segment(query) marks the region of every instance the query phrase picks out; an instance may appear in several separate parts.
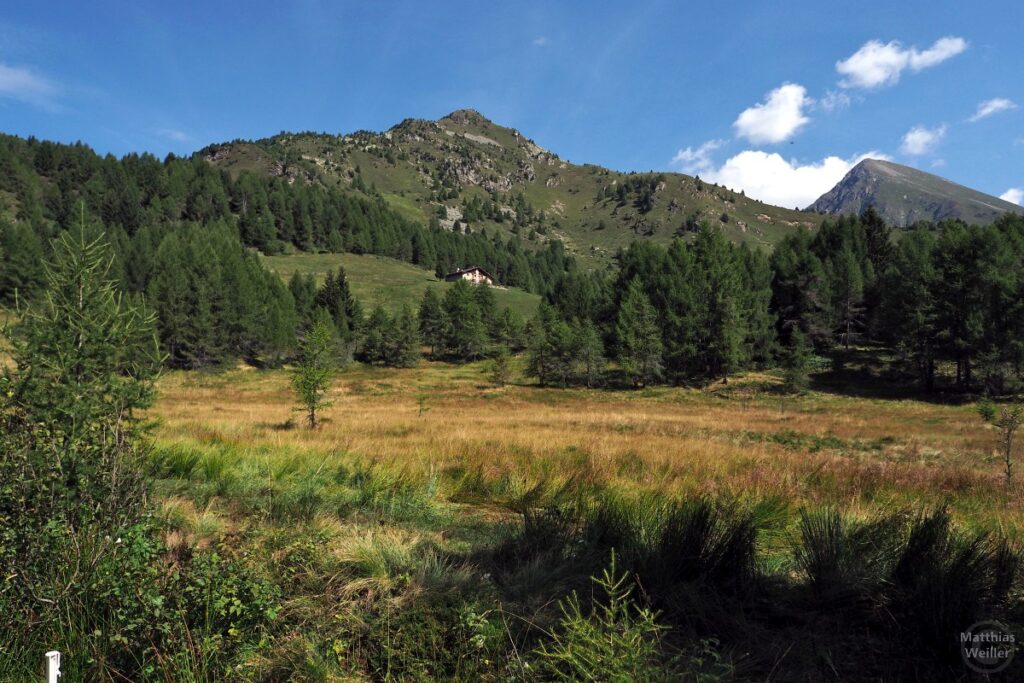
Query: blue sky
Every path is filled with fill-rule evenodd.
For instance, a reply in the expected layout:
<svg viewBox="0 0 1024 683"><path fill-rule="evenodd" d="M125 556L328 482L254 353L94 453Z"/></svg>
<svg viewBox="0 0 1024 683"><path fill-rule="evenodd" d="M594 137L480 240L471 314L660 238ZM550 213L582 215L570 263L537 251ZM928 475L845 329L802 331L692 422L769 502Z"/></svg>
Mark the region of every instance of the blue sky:
<svg viewBox="0 0 1024 683"><path fill-rule="evenodd" d="M268 136L283 130L383 130L407 117L436 118L458 108L473 107L500 124L515 127L565 158L625 170L684 170L779 204L803 206L832 185L862 155L886 157L1019 202L1024 194L1024 6L1016 2L793 2L698 3L640 2L238 2L8 3L0 17L0 131L62 141L82 140L101 152L189 153L211 142Z"/></svg>

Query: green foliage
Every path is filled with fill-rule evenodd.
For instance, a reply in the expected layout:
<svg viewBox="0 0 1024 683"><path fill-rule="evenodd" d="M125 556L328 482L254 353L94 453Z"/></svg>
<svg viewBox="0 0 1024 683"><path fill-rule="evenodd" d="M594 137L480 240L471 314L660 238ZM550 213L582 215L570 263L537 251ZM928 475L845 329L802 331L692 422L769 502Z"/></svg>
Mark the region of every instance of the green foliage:
<svg viewBox="0 0 1024 683"><path fill-rule="evenodd" d="M492 359L488 372L489 380L496 386L500 387L504 386L510 382L512 378L512 367L511 356L506 348L501 347Z"/></svg>
<svg viewBox="0 0 1024 683"><path fill-rule="evenodd" d="M558 317L555 310L543 303L537 317L531 321L527 329L527 374L536 377L541 384L556 383L561 386L577 383L593 386L601 381L606 363L603 344L595 326L588 321L568 323Z"/></svg>
<svg viewBox="0 0 1024 683"><path fill-rule="evenodd" d="M308 425L311 429L317 427L320 412L332 404L327 396L337 370L334 354L334 332L331 326L321 318L316 320L300 344L298 361L292 372L292 384L306 417Z"/></svg>
<svg viewBox="0 0 1024 683"><path fill-rule="evenodd" d="M420 333L424 343L430 346L430 352L433 356L443 347L447 334L447 322L442 308L440 299L432 288L427 288L424 292L422 301L418 311L418 320Z"/></svg>
<svg viewBox="0 0 1024 683"><path fill-rule="evenodd" d="M366 321L361 351L359 357L363 362L393 367L413 367L419 359L420 336L417 324L408 306L404 306L399 314L393 317L389 316L382 307L377 306Z"/></svg>
<svg viewBox="0 0 1024 683"><path fill-rule="evenodd" d="M174 367L195 368L218 364L232 357L240 357L255 362L278 363L293 347L297 320L292 292L277 277L263 268L254 254L246 253L233 230L223 224L203 228L192 226L171 231L159 242L145 288L148 300L156 311L161 342L167 354L167 362Z"/></svg>
<svg viewBox="0 0 1024 683"><path fill-rule="evenodd" d="M666 628L657 622L657 614L645 607L636 607L630 597L634 589L627 573L619 574L613 553L611 563L600 576L593 579L601 595L591 614L585 614L579 595L575 592L560 604L562 615L559 625L550 642L543 644L539 651L542 675L561 681L607 681L611 683L631 683L635 681L677 681L680 673L675 670L674 662L663 653L661 643Z"/></svg>
<svg viewBox="0 0 1024 683"><path fill-rule="evenodd" d="M896 516L858 523L845 520L835 511L801 512L800 542L795 551L796 562L824 610L844 609L852 620L870 612L873 605L885 605L891 627L898 630L904 647L912 645L940 666L959 666L959 643L953 635L982 618L995 618L1012 604L1011 592L1022 562L1018 551L983 534L965 535L953 529L945 509L909 519ZM889 671L899 670L901 661L892 661ZM920 665L910 662L905 663L910 670Z"/></svg>
<svg viewBox="0 0 1024 683"><path fill-rule="evenodd" d="M15 372L6 371L0 381L3 390L4 450L3 461L5 494L0 500L0 518L10 534L4 544L4 556L30 558L42 550L33 549L32 535L50 524L74 530L92 524L114 528L133 521L145 497L137 460L141 428L138 411L150 405L160 361L151 312L122 296L109 278L110 250L103 242L75 239L66 233L59 240L52 263L46 267L46 289L35 304L21 312L21 321L10 336Z"/></svg>
<svg viewBox="0 0 1024 683"><path fill-rule="evenodd" d="M272 617L272 592L257 588L249 577L212 559L208 570L184 559L174 571L163 562L163 534L144 515L146 487L140 462L147 448L138 411L150 405L160 360L152 313L121 295L111 277L112 253L103 241L87 239L82 229L77 238L62 233L45 272L46 288L22 314L11 340L15 369L1 378L4 428L0 441L0 629L7 635L0 643L0 678L24 681L36 675L40 653L56 646L64 653L64 672L69 680L136 680L199 674L201 660L232 657L240 645ZM204 594L209 609L192 609L192 596Z"/></svg>
<svg viewBox="0 0 1024 683"><path fill-rule="evenodd" d="M27 222L8 223L0 221L0 303L12 306L19 298L23 300L31 298L44 283L42 240Z"/></svg>
<svg viewBox="0 0 1024 683"><path fill-rule="evenodd" d="M979 414L983 420L997 428L1000 434L1000 451L1004 461L1006 486L1008 490L1012 486L1013 478L1013 450L1015 436L1024 421L1024 405L1017 403L1002 406L997 410L991 402L986 400L979 404L978 409Z"/></svg>
<svg viewBox="0 0 1024 683"><path fill-rule="evenodd" d="M783 357L783 388L790 393L802 393L808 389L810 381L809 375L811 355L805 336L800 330L796 329L790 335L789 345Z"/></svg>
<svg viewBox="0 0 1024 683"><path fill-rule="evenodd" d="M493 304L493 299L482 299L474 290L478 288L487 289L486 284L475 287L460 279L445 295L442 302L444 336L443 347L445 355L460 360L472 360L480 358L486 354L490 341L488 333L487 322L494 314L493 308L485 309L481 305Z"/></svg>
<svg viewBox="0 0 1024 683"><path fill-rule="evenodd" d="M658 378L662 367L662 348L661 333L657 323L656 313L643 290L641 281L635 277L629 284L619 309L616 327L616 337L618 341L618 359L620 364L636 386L643 386Z"/></svg>

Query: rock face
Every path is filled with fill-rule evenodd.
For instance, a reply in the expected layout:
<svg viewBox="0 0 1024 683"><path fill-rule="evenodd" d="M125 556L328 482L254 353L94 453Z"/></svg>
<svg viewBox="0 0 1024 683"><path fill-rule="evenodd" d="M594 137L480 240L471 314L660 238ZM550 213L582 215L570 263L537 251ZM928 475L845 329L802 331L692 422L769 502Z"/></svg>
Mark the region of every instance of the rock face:
<svg viewBox="0 0 1024 683"><path fill-rule="evenodd" d="M859 214L869 207L874 207L890 225L904 227L922 221L939 221L947 219L959 219L969 223L990 223L1006 212L1024 212L1022 207L913 168L885 161L869 159L859 163L831 190L816 200L807 210L831 214Z"/></svg>

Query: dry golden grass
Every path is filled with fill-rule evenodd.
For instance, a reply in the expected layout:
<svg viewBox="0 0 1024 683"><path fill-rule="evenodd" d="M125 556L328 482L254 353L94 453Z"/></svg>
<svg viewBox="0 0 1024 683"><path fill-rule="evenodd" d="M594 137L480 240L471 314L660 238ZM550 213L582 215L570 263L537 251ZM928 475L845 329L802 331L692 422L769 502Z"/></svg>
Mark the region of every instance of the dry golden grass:
<svg viewBox="0 0 1024 683"><path fill-rule="evenodd" d="M856 513L872 514L892 506L937 505L948 502L955 515L971 525L999 529L1017 538L1023 534L1021 487L1006 498L999 461L992 455L996 434L986 430L972 408L915 401L874 400L817 393L798 398L782 398L767 389L772 377L756 375L710 390L660 388L643 391L561 390L519 385L497 389L488 385L482 367L426 363L412 370L350 369L338 379L323 427L314 431L285 424L299 419L285 371L234 370L221 374L169 373L160 383L160 398L152 413L159 419L158 441L196 446L225 445L266 458L305 455L328 461L372 460L398 470L417 473L476 472L486 481L503 480L507 490L524 491L542 479L553 485L570 480L631 490L644 489L683 494L708 493L760 498L779 497L797 504L836 504ZM422 415L419 397L426 397Z"/></svg>

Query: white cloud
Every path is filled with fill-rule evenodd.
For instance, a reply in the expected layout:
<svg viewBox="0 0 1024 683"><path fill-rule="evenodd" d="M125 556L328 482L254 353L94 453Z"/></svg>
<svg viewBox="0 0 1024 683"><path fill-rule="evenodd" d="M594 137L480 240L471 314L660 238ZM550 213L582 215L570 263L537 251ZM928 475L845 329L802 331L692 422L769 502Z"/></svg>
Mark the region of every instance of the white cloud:
<svg viewBox="0 0 1024 683"><path fill-rule="evenodd" d="M1017 108L1017 105L1011 100L1004 98L994 98L979 103L976 113L968 120L971 122L976 122L993 115L1001 112Z"/></svg>
<svg viewBox="0 0 1024 683"><path fill-rule="evenodd" d="M844 109L850 105L852 100L850 96L844 92L828 90L824 97L817 101L820 108L827 112L836 111Z"/></svg>
<svg viewBox="0 0 1024 683"><path fill-rule="evenodd" d="M743 111L733 124L738 136L745 138L755 144L783 142L793 136L811 120L803 112L804 107L809 106L812 102L803 86L796 84L786 83L767 94L765 101Z"/></svg>
<svg viewBox="0 0 1024 683"><path fill-rule="evenodd" d="M931 162L931 167L936 168L944 168L947 164L946 159L941 159L936 159Z"/></svg>
<svg viewBox="0 0 1024 683"><path fill-rule="evenodd" d="M157 133L163 137L167 138L174 141L183 143L191 140L191 136L181 130L164 128L158 130Z"/></svg>
<svg viewBox="0 0 1024 683"><path fill-rule="evenodd" d="M729 159L719 168L711 169L701 176L706 180L742 190L749 196L771 204L788 207L806 207L840 181L857 163L867 158L889 159L884 155L874 151L845 160L836 156L829 156L819 162L802 164L795 160L786 160L780 154L748 149Z"/></svg>
<svg viewBox="0 0 1024 683"><path fill-rule="evenodd" d="M39 105L48 105L58 92L54 84L25 67L11 66L0 63L0 98L9 98Z"/></svg>
<svg viewBox="0 0 1024 683"><path fill-rule="evenodd" d="M1024 205L1024 189L1020 188L1010 188L1000 196L1000 199L1019 205Z"/></svg>
<svg viewBox="0 0 1024 683"><path fill-rule="evenodd" d="M944 137L947 131L947 126L944 124L938 127L930 129L923 126L916 126L910 129L902 138L901 151L906 154L916 156L927 154L935 148L941 141Z"/></svg>
<svg viewBox="0 0 1024 683"><path fill-rule="evenodd" d="M695 149L691 147L680 149L672 160L672 164L685 173L692 174L698 174L704 172L713 167L713 163L710 157L711 153L722 146L727 141L714 139L707 141Z"/></svg>
<svg viewBox="0 0 1024 683"><path fill-rule="evenodd" d="M539 47L543 47L548 44L549 40L546 36L540 36L535 38L532 42L533 45Z"/></svg>
<svg viewBox="0 0 1024 683"><path fill-rule="evenodd" d="M845 78L839 84L846 88L858 88L871 89L897 83L902 72L907 69L916 72L938 64L966 50L968 44L963 38L949 36L939 39L928 49L919 52L915 47L905 48L897 41L883 43L877 40L870 40L848 58L836 63L837 72Z"/></svg>

